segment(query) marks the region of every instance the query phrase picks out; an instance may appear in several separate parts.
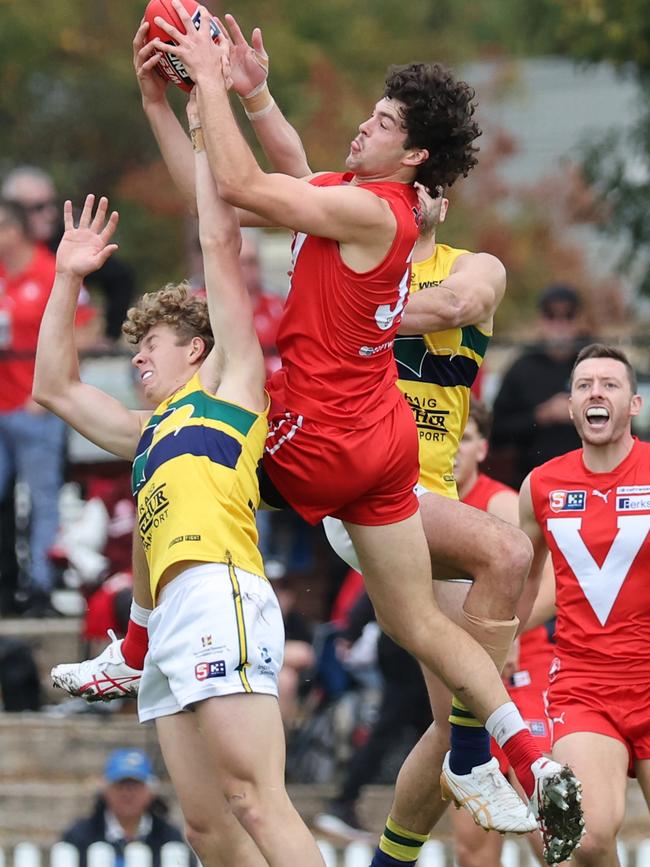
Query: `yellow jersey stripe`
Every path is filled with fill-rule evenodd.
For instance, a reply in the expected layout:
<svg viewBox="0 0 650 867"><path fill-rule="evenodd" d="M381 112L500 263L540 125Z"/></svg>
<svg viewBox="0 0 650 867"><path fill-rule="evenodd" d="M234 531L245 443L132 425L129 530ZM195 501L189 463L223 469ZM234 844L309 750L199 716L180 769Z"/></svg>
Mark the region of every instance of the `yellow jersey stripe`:
<svg viewBox="0 0 650 867"><path fill-rule="evenodd" d="M240 587L234 566L230 561L228 567L230 581L233 589L233 597L235 609L237 625L239 648L239 655L240 661L237 668L245 692L249 693L253 692L247 677L246 670L250 665L248 658L248 652L247 639L243 611L243 607Z"/></svg>

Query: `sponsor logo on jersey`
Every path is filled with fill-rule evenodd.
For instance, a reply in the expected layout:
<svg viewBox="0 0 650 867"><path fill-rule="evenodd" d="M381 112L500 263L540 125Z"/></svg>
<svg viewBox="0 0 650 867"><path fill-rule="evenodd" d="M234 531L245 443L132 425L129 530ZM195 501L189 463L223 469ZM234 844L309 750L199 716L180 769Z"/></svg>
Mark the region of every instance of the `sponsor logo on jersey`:
<svg viewBox="0 0 650 867"><path fill-rule="evenodd" d="M617 486L616 491L617 495L640 494L650 494L650 485L639 485L637 486Z"/></svg>
<svg viewBox="0 0 650 867"><path fill-rule="evenodd" d="M616 502L616 511L641 511L650 510L650 494L632 494L628 495L617 495Z"/></svg>
<svg viewBox="0 0 650 867"><path fill-rule="evenodd" d="M375 355L385 351L393 346L395 340L391 340L379 345L375 347L364 346L360 347L358 352L359 356L364 357L371 357Z"/></svg>
<svg viewBox="0 0 650 867"><path fill-rule="evenodd" d="M158 527L165 519L169 501L165 494L164 490L166 482L154 488L144 499L144 503L139 507L139 515L138 519L140 532L143 537L149 534L153 527Z"/></svg>
<svg viewBox="0 0 650 867"><path fill-rule="evenodd" d="M550 491L549 500L550 509L554 512L584 511L586 503L586 490L577 490L573 491L561 490Z"/></svg>
<svg viewBox="0 0 650 867"><path fill-rule="evenodd" d="M222 677L226 677L226 665L224 660L218 660L214 661L208 661L197 663L195 666L195 676L198 681L203 681L210 678Z"/></svg>
<svg viewBox="0 0 650 867"><path fill-rule="evenodd" d="M607 505L609 495L612 489L610 487L606 492L602 492L599 490L594 489L592 492L592 495L601 498Z"/></svg>

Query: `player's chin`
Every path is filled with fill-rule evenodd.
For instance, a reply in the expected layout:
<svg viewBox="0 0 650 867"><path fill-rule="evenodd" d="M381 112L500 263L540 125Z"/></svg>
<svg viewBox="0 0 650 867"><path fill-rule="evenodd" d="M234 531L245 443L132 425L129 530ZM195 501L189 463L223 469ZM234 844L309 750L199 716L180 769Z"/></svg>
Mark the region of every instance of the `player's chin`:
<svg viewBox="0 0 650 867"><path fill-rule="evenodd" d="M590 425L587 421L578 431L582 440L593 445L603 445L609 443L613 438L613 428L609 421L604 425L598 426Z"/></svg>

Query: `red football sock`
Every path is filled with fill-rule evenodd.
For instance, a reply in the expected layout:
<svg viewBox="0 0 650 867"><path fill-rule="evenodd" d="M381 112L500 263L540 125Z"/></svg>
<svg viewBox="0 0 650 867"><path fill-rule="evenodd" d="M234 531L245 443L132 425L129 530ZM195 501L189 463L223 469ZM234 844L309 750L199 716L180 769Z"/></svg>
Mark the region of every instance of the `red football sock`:
<svg viewBox="0 0 650 867"><path fill-rule="evenodd" d="M122 644L122 653L125 661L128 666L137 670L143 670L144 659L148 650L148 632L146 627L137 624L129 618L127 632Z"/></svg>
<svg viewBox="0 0 650 867"><path fill-rule="evenodd" d="M526 794L530 798L533 793L535 785L535 779L530 766L543 755L530 733L527 729L518 731L501 746Z"/></svg>

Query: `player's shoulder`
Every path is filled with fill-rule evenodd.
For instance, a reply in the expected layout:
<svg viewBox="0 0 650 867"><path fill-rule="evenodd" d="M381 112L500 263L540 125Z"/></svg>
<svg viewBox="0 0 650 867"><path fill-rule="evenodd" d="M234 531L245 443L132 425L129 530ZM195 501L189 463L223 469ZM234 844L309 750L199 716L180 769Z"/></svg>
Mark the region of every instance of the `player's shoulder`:
<svg viewBox="0 0 650 867"><path fill-rule="evenodd" d="M582 461L582 448L579 448L553 458L533 469L530 474L531 485L534 483L541 483L558 479L572 480L577 475L584 475L584 469Z"/></svg>

